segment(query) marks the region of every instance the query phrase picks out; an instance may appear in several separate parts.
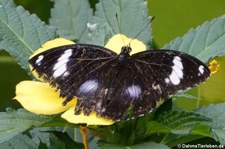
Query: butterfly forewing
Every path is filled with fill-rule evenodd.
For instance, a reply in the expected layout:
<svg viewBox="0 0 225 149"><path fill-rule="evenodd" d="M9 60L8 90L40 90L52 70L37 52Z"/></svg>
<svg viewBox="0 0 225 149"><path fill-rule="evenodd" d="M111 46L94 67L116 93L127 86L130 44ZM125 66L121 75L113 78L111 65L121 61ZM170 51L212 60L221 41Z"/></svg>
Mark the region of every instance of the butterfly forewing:
<svg viewBox="0 0 225 149"><path fill-rule="evenodd" d="M139 72L145 79L153 90L161 92L161 97L164 98L170 95L174 94L179 91L185 90L188 88L194 87L208 78L210 74L210 71L206 65L199 60L189 55L177 51L169 50L149 50L144 52L138 53L132 56L133 62Z"/></svg>
<svg viewBox="0 0 225 149"><path fill-rule="evenodd" d="M158 100L166 98L170 95L174 94L179 91L195 86L206 79L210 75L210 71L202 62L195 58L186 54L180 52L169 50L151 50L135 54L123 60L123 65L117 63L122 61L117 54L109 50L102 47L91 45L81 45L71 45L54 48L36 55L30 59L30 63L35 71L48 82L53 86L60 90L60 97L66 97L65 104L74 97L78 97L78 101L75 110L75 114L79 114L82 112L88 116L93 110L100 116L116 120L127 119L131 116L136 117L143 115L151 111L156 105Z"/></svg>
<svg viewBox="0 0 225 149"><path fill-rule="evenodd" d="M77 45L73 44L75 45L70 45L54 48L38 54L31 58L29 62L40 77L43 77L45 81L49 82L55 87L60 90L61 97L66 97L70 99L75 96L75 94L80 85L89 79L94 79L95 75L93 72L98 72L98 69L105 65L109 62L113 60L116 55L113 51L110 51L101 47L96 46L92 45ZM88 78L91 76L92 78Z"/></svg>

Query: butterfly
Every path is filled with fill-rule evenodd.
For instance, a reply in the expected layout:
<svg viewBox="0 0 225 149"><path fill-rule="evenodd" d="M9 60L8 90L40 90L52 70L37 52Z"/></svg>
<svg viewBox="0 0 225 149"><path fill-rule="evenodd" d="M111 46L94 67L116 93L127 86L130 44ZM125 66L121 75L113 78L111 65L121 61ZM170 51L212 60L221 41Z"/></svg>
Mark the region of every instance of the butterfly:
<svg viewBox="0 0 225 149"><path fill-rule="evenodd" d="M55 87L60 91L60 97L66 97L62 105L66 105L72 98L77 97L77 103L74 114L78 115L82 112L87 115L94 111L101 117L108 118L118 121L122 119L129 119L131 115L135 118L145 115L154 109L160 99L165 99L172 95L176 94L177 92L191 88L206 80L210 75L210 70L204 63L194 57L184 53L172 50L149 50L130 55L131 47L125 46L121 48L121 53L117 54L109 49L100 46L84 44L72 44L53 48L38 54L32 57L29 62L38 75Z"/></svg>

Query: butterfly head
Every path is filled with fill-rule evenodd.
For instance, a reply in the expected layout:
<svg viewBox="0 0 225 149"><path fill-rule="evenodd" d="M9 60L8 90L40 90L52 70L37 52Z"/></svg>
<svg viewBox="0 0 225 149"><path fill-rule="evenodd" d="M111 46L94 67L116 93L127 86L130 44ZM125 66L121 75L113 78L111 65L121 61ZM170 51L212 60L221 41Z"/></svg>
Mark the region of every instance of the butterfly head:
<svg viewBox="0 0 225 149"><path fill-rule="evenodd" d="M119 54L128 55L129 55L132 50L130 46L123 46L121 49L121 53Z"/></svg>

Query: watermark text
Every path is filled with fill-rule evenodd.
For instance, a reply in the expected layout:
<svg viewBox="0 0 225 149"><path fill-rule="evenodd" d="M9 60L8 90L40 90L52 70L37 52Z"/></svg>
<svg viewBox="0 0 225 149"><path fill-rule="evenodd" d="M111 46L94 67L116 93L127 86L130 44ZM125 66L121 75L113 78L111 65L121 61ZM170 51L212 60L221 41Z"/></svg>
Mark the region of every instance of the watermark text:
<svg viewBox="0 0 225 149"><path fill-rule="evenodd" d="M180 148L186 149L191 148L201 149L202 148L206 149L209 148L217 148L215 149L224 148L225 146L225 145L220 144L220 145L206 144L178 144L177 147Z"/></svg>

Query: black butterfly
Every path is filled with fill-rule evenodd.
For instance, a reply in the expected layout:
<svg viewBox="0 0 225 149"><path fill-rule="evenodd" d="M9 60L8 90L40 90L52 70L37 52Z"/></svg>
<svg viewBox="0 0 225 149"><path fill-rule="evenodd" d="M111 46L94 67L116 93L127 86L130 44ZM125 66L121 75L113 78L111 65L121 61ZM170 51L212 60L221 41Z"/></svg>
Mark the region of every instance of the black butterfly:
<svg viewBox="0 0 225 149"><path fill-rule="evenodd" d="M166 99L168 96L195 86L207 79L210 75L210 71L206 65L199 60L187 54L171 50L149 50L135 54L131 56L129 55L131 48L127 46L122 47L121 52L119 55L110 50L100 46L83 44L74 44L54 48L36 55L29 60L29 62L37 73L53 86L60 90L60 97L66 97L66 100L62 103L65 105L75 96L79 98L75 110L75 114L79 114L83 111L85 115L89 115L92 111L96 111L97 115L103 117L115 120L126 119L130 117L130 113L132 113L132 117L139 117L151 111L156 106L158 99Z"/></svg>

